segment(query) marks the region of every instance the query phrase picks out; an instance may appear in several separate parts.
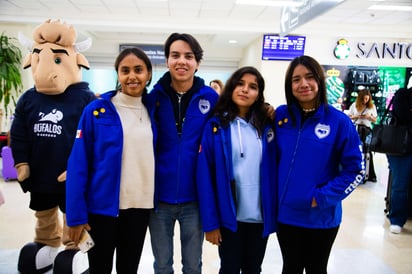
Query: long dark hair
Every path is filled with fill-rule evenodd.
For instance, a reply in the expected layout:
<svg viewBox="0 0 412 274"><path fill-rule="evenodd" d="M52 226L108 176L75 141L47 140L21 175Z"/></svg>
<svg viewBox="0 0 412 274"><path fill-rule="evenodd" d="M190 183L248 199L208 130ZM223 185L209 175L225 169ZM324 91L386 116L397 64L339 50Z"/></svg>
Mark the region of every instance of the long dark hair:
<svg viewBox="0 0 412 274"><path fill-rule="evenodd" d="M236 104L233 102L232 97L233 92L236 87L244 74L251 74L256 76L257 80L258 88L259 92L257 100L251 106L247 117L257 130L261 134L265 125L269 122L265 102L264 93L265 83L264 79L261 74L256 68L249 66L244 67L240 68L233 73L227 81L225 85L222 93L216 106L215 105L214 114L219 117L223 126L228 126L230 122L234 120L239 113L239 110Z"/></svg>
<svg viewBox="0 0 412 274"><path fill-rule="evenodd" d="M146 95L147 93L147 88L150 84L152 79L152 66L151 62L149 58L144 51L139 48L135 47L129 47L131 48L126 48L121 51L117 57L115 61L114 66L116 73L118 73L119 65L122 60L127 56L131 54L135 55L136 57L142 60L145 64L149 73L150 73L150 78L147 83L142 95ZM116 83L116 88L117 90L120 88L120 84L117 80Z"/></svg>
<svg viewBox="0 0 412 274"><path fill-rule="evenodd" d="M305 66L313 75L318 85L318 93L316 97L316 107L325 106L325 109L328 104L327 97L327 93L325 79L325 74L323 68L312 56L302 55L292 60L288 67L285 77L285 84L284 82L285 94L286 100L290 114L294 119L294 116L291 110L291 105L299 105L299 102L293 94L292 87L292 79L295 68L299 65Z"/></svg>

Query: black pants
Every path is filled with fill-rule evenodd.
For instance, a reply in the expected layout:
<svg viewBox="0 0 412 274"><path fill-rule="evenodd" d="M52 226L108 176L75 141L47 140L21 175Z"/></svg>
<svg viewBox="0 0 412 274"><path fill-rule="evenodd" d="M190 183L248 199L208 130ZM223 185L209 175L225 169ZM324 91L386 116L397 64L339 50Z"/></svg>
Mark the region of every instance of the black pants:
<svg viewBox="0 0 412 274"><path fill-rule="evenodd" d="M221 228L222 242L219 248L219 254L221 262L221 266L219 274L257 274L261 273L261 267L266 249L268 237L263 237L263 224L259 223L246 223L238 222L238 228L236 232L233 232L225 228Z"/></svg>
<svg viewBox="0 0 412 274"><path fill-rule="evenodd" d="M88 251L89 269L89 274L109 274L112 272L114 251L116 250L116 273L121 274L133 274L137 273L138 266L140 261L149 220L150 209L128 209L126 210L121 210L117 218L93 214L89 214L89 224L91 227L90 234L95 243L94 247Z"/></svg>
<svg viewBox="0 0 412 274"><path fill-rule="evenodd" d="M297 274L302 273L304 269L307 274L326 274L328 261L331 249L336 237L339 227L328 229L312 229L299 227L283 224L279 224L279 229L277 233L277 236L281 251L283 260L283 265L282 274Z"/></svg>
<svg viewBox="0 0 412 274"><path fill-rule="evenodd" d="M362 125L357 125L357 131L363 146L363 152L366 157L366 153L370 154L369 155L369 167L366 173L368 178L364 178L367 180L376 181L376 173L374 168L373 155L371 150L370 149L369 145L366 141L366 137L372 132L372 129L366 126Z"/></svg>

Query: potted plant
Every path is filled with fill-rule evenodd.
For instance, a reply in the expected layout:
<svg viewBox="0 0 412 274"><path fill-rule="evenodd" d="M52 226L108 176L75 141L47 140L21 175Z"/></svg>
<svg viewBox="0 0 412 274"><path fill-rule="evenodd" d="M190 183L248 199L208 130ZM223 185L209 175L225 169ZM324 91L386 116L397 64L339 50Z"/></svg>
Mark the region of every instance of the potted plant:
<svg viewBox="0 0 412 274"><path fill-rule="evenodd" d="M14 44L17 40L16 38L10 37L3 32L0 36L0 102L3 101L3 107L6 119L11 111L10 103L13 103L12 107L14 108L16 104L17 99L22 92L23 86L21 76L21 68L22 54L19 48Z"/></svg>

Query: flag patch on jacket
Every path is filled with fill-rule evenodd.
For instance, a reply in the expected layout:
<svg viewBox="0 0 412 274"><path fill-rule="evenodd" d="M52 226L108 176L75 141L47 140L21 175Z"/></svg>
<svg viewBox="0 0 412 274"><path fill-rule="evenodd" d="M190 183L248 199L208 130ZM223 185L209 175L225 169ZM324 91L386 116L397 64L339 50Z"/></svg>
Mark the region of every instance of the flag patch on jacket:
<svg viewBox="0 0 412 274"><path fill-rule="evenodd" d="M76 135L76 140L78 138L82 138L82 130L77 130Z"/></svg>

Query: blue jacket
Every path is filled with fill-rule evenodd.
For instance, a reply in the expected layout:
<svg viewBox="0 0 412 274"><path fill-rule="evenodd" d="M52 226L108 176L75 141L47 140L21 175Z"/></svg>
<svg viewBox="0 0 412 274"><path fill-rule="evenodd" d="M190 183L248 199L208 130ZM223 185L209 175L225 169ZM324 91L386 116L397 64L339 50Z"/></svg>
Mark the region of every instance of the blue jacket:
<svg viewBox="0 0 412 274"><path fill-rule="evenodd" d="M163 202L171 204L176 204L197 201L197 195L195 179L195 171L198 152L202 134L207 120L210 116L218 98L217 93L212 89L204 84L203 78L195 77L195 83L198 88L194 94L187 108L181 136L178 136L171 99L164 89L164 85L170 86L170 83L162 82L163 77L154 87L148 96L148 100L155 110L155 119L158 132L158 137L156 147L156 198L155 202Z"/></svg>
<svg viewBox="0 0 412 274"><path fill-rule="evenodd" d="M296 123L293 122L286 106L282 105L276 111L276 119L275 119L278 161L278 178L279 212L278 221L282 223L307 228L330 228L338 226L341 222L342 216L342 208L341 201L351 193L357 187L364 177L364 164L359 137L351 120L342 112L331 106L320 107L313 116L302 122L300 112L296 106L291 107L296 119ZM311 206L312 196L316 199L318 206L313 208Z"/></svg>
<svg viewBox="0 0 412 274"><path fill-rule="evenodd" d="M213 117L206 125L201 144L201 148L199 154L197 168L197 180L199 201L202 224L204 232L208 232L218 228L223 227L235 232L237 229L236 210L236 206L232 190L234 183L233 174L231 134L230 126L222 127L218 118ZM276 207L277 202L276 185L276 147L274 131L272 127L266 127L262 136L262 159L260 171L261 185L261 196L264 227L263 236L266 236L276 231Z"/></svg>
<svg viewBox="0 0 412 274"><path fill-rule="evenodd" d="M77 132L76 138L69 158L67 172L66 197L67 225L74 226L87 223L89 213L97 214L115 217L119 214L119 201L122 155L123 145L123 131L120 118L111 100L117 91L111 91L101 95L101 98L90 103L85 109L80 119ZM153 114L148 108L149 116L151 117L154 143L156 138L156 131L154 127Z"/></svg>

